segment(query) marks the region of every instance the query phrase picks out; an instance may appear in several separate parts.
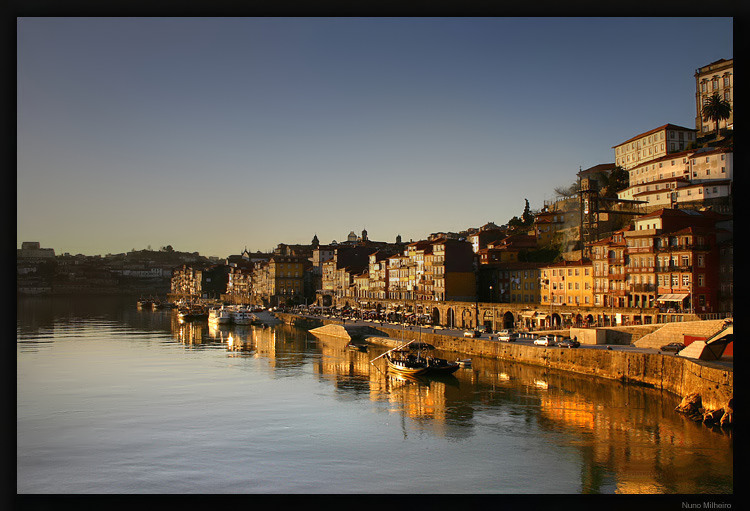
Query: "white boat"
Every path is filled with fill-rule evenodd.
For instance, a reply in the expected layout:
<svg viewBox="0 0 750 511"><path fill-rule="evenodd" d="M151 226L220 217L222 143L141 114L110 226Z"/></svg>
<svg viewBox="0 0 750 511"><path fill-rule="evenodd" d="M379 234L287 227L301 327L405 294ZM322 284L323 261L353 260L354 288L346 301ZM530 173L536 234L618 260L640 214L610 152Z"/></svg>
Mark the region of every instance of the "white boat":
<svg viewBox="0 0 750 511"><path fill-rule="evenodd" d="M241 325L246 325L250 324L253 318L250 310L244 307L239 307L232 311L232 315L234 323Z"/></svg>
<svg viewBox="0 0 750 511"><path fill-rule="evenodd" d="M214 323L223 324L227 324L232 322L233 318L231 311L222 307L220 308L215 308L210 310L208 316L208 321Z"/></svg>

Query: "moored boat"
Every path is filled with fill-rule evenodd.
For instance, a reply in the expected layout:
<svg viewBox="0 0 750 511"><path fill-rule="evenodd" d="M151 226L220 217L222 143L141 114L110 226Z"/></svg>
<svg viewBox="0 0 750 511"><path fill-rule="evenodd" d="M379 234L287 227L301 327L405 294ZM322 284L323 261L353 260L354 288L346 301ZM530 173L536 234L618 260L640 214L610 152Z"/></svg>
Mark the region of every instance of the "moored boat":
<svg viewBox="0 0 750 511"><path fill-rule="evenodd" d="M378 358L385 357L389 370L399 374L413 376L430 376L449 375L458 370L461 365L457 362L450 362L445 359L440 358L429 355L422 355L421 352L414 353L404 349L414 341L411 341L403 345L388 351L377 357L370 362L372 362Z"/></svg>
<svg viewBox="0 0 750 511"><path fill-rule="evenodd" d="M233 318L232 311L223 307L219 308L213 308L208 311L208 321L214 323L223 324L227 324L232 322Z"/></svg>
<svg viewBox="0 0 750 511"><path fill-rule="evenodd" d="M248 308L244 307L239 307L232 311L232 315L234 323L240 325L249 325L253 320L252 314Z"/></svg>
<svg viewBox="0 0 750 511"><path fill-rule="evenodd" d="M197 321L206 320L208 317L208 311L204 307L200 306L190 306L178 310L178 319L185 321Z"/></svg>
<svg viewBox="0 0 750 511"><path fill-rule="evenodd" d="M455 362L450 362L441 358L430 356L424 356L417 354L397 352L395 353L390 353L385 357L387 361L389 369L401 374L405 374L414 376L418 375L422 376L429 375L448 375L453 373L460 368L460 364Z"/></svg>

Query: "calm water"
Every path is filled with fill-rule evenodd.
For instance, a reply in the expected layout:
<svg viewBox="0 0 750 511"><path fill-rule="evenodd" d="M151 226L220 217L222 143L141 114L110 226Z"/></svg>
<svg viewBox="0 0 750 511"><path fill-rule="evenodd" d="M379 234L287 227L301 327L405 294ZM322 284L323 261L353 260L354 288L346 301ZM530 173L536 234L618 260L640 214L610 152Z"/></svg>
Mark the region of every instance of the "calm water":
<svg viewBox="0 0 750 511"><path fill-rule="evenodd" d="M733 436L694 423L673 412L679 399L649 389L544 370L530 366L473 357L472 367L459 369L454 378L414 382L390 378L381 362L369 363L382 349L366 353L347 350L341 340L316 338L303 330L287 326L209 328L207 324L180 324L170 311L137 311L134 298L36 299L18 301L17 332L17 492L24 493L462 493L555 494L604 493L725 494L733 492Z"/></svg>

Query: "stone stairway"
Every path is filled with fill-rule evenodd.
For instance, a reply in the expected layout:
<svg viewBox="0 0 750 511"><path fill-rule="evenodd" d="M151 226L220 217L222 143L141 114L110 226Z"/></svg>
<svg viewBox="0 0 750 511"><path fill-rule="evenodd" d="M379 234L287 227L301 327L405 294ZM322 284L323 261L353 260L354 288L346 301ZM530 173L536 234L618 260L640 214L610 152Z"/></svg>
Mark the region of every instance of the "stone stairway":
<svg viewBox="0 0 750 511"><path fill-rule="evenodd" d="M671 342L677 342L682 343L685 335L709 338L715 335L725 327L725 320L721 319L719 320L713 320L669 323L654 332L644 336L634 342L633 345L642 348L651 348L658 349L662 346ZM694 341L691 345L697 343L702 341Z"/></svg>

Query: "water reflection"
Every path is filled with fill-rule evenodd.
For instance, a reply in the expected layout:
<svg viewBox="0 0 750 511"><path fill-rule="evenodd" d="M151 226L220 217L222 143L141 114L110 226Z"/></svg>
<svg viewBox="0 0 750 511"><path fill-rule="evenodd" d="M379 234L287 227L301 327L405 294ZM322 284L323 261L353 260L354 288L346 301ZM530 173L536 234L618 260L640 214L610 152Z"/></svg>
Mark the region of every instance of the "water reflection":
<svg viewBox="0 0 750 511"><path fill-rule="evenodd" d="M136 310L134 301L126 304L116 300L107 305L96 299L84 304L62 300L53 304L43 300L31 306L19 305L17 325L18 343L51 343L62 329L80 329L89 305L96 323L106 322L124 333L161 332L168 341L189 349L224 350L229 357L262 359L275 376L310 376L335 388L336 399L370 401L373 408L398 415L403 421L440 438L461 439L479 435L523 441L546 442L568 452L578 460L580 493L731 493L733 489L733 437L731 431L713 431L674 412L679 398L652 389L576 375L523 364L438 351L436 355L450 360L471 358L473 363L447 378L406 378L390 374L383 358L370 362L388 348L371 346L365 351L350 349L344 339L311 336L307 331L287 325L210 325L206 322L180 322L172 311Z"/></svg>

